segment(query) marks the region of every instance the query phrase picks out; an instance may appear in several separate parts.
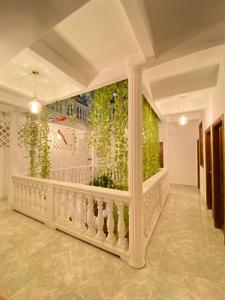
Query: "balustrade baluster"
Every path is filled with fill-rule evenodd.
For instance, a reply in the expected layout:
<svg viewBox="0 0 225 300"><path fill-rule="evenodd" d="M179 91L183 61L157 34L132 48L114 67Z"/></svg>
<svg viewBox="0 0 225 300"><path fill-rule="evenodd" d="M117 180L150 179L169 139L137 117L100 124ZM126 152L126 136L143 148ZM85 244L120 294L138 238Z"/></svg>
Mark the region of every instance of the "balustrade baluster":
<svg viewBox="0 0 225 300"><path fill-rule="evenodd" d="M40 209L40 205L38 199L38 185L36 184L34 184L33 189L33 207L34 211L39 211Z"/></svg>
<svg viewBox="0 0 225 300"><path fill-rule="evenodd" d="M98 214L97 221L98 229L97 233L96 238L102 241L105 239L105 234L103 230L104 221L103 214L103 202L101 198L97 198L96 201L97 199L98 207Z"/></svg>
<svg viewBox="0 0 225 300"><path fill-rule="evenodd" d="M19 188L18 183L14 182L13 183L14 187L13 202L13 207L18 206L18 200Z"/></svg>
<svg viewBox="0 0 225 300"><path fill-rule="evenodd" d="M21 198L22 202L22 206L21 204L22 209L25 209L25 204L26 198L25 200L26 196L25 185L22 181L21 185L22 189L22 194Z"/></svg>
<svg viewBox="0 0 225 300"><path fill-rule="evenodd" d="M88 233L91 237L92 236L96 235L96 232L94 226L94 218L93 205L93 201L94 201L92 196L89 196L87 197L88 201L88 212L87 219L88 229Z"/></svg>
<svg viewBox="0 0 225 300"><path fill-rule="evenodd" d="M79 226L78 210L77 208L79 204L78 204L77 200L77 196L75 192L72 193L73 208L72 219L74 228L75 227L79 227L78 224Z"/></svg>
<svg viewBox="0 0 225 300"><path fill-rule="evenodd" d="M124 214L124 204L118 203L116 203L118 210L118 234L119 238L117 243L117 247L124 250L127 249L128 245L128 242L126 238L125 237L125 231Z"/></svg>
<svg viewBox="0 0 225 300"><path fill-rule="evenodd" d="M28 186L26 183L24 186L24 204L25 210L27 210L28 204L28 194L29 196Z"/></svg>
<svg viewBox="0 0 225 300"><path fill-rule="evenodd" d="M60 204L60 200L61 196L60 195L60 191L59 189L55 189L54 194L54 201L55 215L56 221L59 221L60 219L60 208L61 210Z"/></svg>
<svg viewBox="0 0 225 300"><path fill-rule="evenodd" d="M69 199L68 212L68 220L73 223L70 223L74 225L75 225L76 221L75 223L76 217L76 200L75 193L73 192L69 192L68 199Z"/></svg>
<svg viewBox="0 0 225 300"><path fill-rule="evenodd" d="M107 208L108 212L107 225L108 234L106 239L107 243L112 244L110 245L114 245L116 241L114 233L114 226L113 209L113 202L111 201L109 202L107 202Z"/></svg>
<svg viewBox="0 0 225 300"><path fill-rule="evenodd" d="M29 187L29 209L28 207L29 211L33 212L35 209L34 200L34 196L35 184L33 183L31 183Z"/></svg>
<svg viewBox="0 0 225 300"><path fill-rule="evenodd" d="M14 196L14 202L15 206L20 207L21 205L21 184L18 182L14 182L14 186L17 186L17 191L15 191Z"/></svg>
<svg viewBox="0 0 225 300"><path fill-rule="evenodd" d="M67 195L67 191L63 190L62 190L61 195L61 202L60 200L61 208L61 221L64 223L66 219L66 207Z"/></svg>
<svg viewBox="0 0 225 300"><path fill-rule="evenodd" d="M85 222L85 213L84 198L84 194L82 193L77 193L77 199L79 206L79 229L82 231L86 231Z"/></svg>
<svg viewBox="0 0 225 300"><path fill-rule="evenodd" d="M45 198L45 194L44 190L45 192L45 187L44 187L40 185L39 186L39 200L41 208L41 212L45 212L46 211Z"/></svg>

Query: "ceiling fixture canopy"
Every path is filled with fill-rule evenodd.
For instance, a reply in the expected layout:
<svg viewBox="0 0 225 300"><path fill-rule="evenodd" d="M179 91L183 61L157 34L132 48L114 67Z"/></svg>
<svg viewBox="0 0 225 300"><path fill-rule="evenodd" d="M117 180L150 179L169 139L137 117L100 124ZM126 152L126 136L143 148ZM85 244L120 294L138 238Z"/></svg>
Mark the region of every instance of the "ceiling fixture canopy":
<svg viewBox="0 0 225 300"><path fill-rule="evenodd" d="M42 110L42 106L40 102L38 101L37 96L37 78L36 78L39 74L38 72L34 70L32 73L34 76L34 95L33 100L28 103L28 107L29 111L33 114L37 114L36 115L40 114Z"/></svg>

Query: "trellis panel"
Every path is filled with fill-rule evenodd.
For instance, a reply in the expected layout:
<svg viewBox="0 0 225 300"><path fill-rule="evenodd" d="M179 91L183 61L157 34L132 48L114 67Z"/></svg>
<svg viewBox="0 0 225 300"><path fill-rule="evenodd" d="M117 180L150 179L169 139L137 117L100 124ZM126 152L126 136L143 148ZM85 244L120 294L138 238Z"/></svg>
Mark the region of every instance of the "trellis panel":
<svg viewBox="0 0 225 300"><path fill-rule="evenodd" d="M6 120L2 119L0 119L0 148L9 148L10 142L10 122Z"/></svg>

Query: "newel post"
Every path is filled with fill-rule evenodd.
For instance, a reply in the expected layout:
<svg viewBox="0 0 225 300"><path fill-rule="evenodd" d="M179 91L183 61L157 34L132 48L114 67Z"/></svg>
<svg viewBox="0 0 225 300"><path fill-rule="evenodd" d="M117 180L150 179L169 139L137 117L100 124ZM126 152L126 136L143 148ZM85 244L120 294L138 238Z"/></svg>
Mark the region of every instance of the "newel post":
<svg viewBox="0 0 225 300"><path fill-rule="evenodd" d="M10 134L9 154L9 175L10 175L9 179L9 183L8 202L8 207L9 209L13 209L14 203L13 198L14 200L14 187L13 183L12 176L17 174L18 172L18 159L19 161L18 152L18 120L19 114L16 112L11 112L10 115L10 131L9 136Z"/></svg>
<svg viewBox="0 0 225 300"><path fill-rule="evenodd" d="M144 251L144 238L143 207L143 186L142 163L142 68L139 66L133 66L128 69L128 154L128 170L129 174L128 178L129 192L132 197L129 213L129 244L130 256L129 265L136 268L141 268L145 266Z"/></svg>

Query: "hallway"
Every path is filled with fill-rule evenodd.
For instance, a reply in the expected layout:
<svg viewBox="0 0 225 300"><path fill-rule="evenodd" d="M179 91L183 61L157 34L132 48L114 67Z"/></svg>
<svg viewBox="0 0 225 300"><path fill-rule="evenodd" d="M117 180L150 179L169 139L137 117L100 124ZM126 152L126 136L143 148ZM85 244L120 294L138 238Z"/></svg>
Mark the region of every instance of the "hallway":
<svg viewBox="0 0 225 300"><path fill-rule="evenodd" d="M88 299L121 300L132 299L169 300L176 299L183 300L190 299L225 300L225 249L223 243L223 235L221 231L214 228L211 216L211 212L206 210L205 205L197 189L186 186L172 186L170 195L167 201L159 222L150 243L146 259L146 268L139 270L132 269L116 257L58 231L50 229L40 223L18 213L7 211L6 201L0 201L0 295L4 296L11 300L73 300Z"/></svg>

